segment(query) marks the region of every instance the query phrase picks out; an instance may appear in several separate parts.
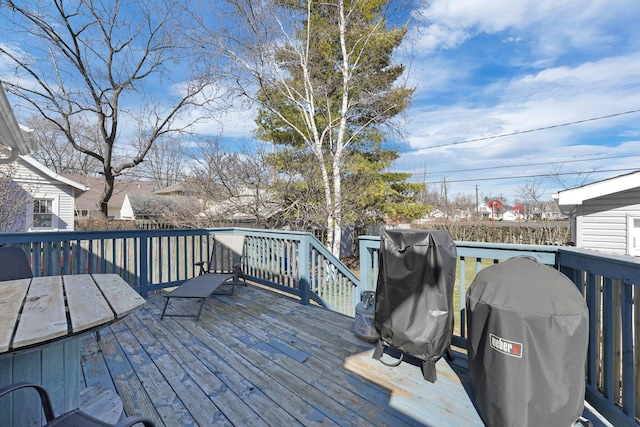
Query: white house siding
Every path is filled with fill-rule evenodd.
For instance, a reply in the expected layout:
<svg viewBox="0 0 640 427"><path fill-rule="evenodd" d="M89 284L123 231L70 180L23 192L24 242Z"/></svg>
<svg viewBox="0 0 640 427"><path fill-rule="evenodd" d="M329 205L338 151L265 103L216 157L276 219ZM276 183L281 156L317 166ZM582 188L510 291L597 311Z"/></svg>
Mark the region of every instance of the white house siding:
<svg viewBox="0 0 640 427"><path fill-rule="evenodd" d="M118 217L122 219L132 220L136 218L135 217L131 203L129 198L126 194L121 208L118 214Z"/></svg>
<svg viewBox="0 0 640 427"><path fill-rule="evenodd" d="M60 192L61 195L58 208L59 210L59 218L63 224L59 224L59 229L74 230L74 189L66 186L64 196L62 196L63 192Z"/></svg>
<svg viewBox="0 0 640 427"><path fill-rule="evenodd" d="M51 231L64 230L74 230L74 188L68 185L57 182L53 182L40 171L28 163L18 160L12 164L14 171L14 181L26 191L34 198L49 198L54 199L54 214L57 218L57 222ZM32 204L28 203L25 210L24 215L26 219L23 224L28 231L32 231L31 227L32 223Z"/></svg>
<svg viewBox="0 0 640 427"><path fill-rule="evenodd" d="M585 248L605 251L622 255L627 254L627 237L628 216L640 217L640 203L629 204L640 200L640 187L631 190L610 194L605 196L584 201L581 207L578 207L577 216L577 237L576 246Z"/></svg>

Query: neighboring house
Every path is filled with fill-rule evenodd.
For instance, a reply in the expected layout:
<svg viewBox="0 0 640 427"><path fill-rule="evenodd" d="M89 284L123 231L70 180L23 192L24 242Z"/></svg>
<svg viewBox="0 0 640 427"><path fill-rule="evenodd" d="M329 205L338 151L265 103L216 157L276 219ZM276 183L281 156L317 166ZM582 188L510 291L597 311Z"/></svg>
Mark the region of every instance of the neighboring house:
<svg viewBox="0 0 640 427"><path fill-rule="evenodd" d="M558 202L551 201L547 202L543 202L540 206L532 206L530 211L530 215L531 219L538 220L556 220L567 219L566 214L563 214L557 203Z"/></svg>
<svg viewBox="0 0 640 427"><path fill-rule="evenodd" d="M102 215L99 204L104 187L104 179L100 177L96 177L73 175L73 179L84 184L91 189L76 199L75 210L76 218L101 217ZM125 198L126 194L145 195L150 195L152 192L149 183L145 181L120 178L115 179L115 186L113 194L108 203L108 218L113 219L121 219L120 214Z"/></svg>
<svg viewBox="0 0 640 427"><path fill-rule="evenodd" d="M177 222L188 220L198 216L201 211L201 205L199 201L193 197L179 196L168 196L149 194L150 195L132 194L126 194L122 206L119 217L124 220L174 220Z"/></svg>
<svg viewBox="0 0 640 427"><path fill-rule="evenodd" d="M11 165L1 164L0 168L10 172L14 183L26 193L24 198L25 204L19 215L23 217L18 220L12 230L6 230L15 232L26 231L47 231L74 230L74 199L88 190L83 184L64 176L58 174L28 155L20 155Z"/></svg>
<svg viewBox="0 0 640 427"><path fill-rule="evenodd" d="M477 210L477 214L480 219L491 219L492 217L492 210L486 203L482 203L478 205Z"/></svg>
<svg viewBox="0 0 640 427"><path fill-rule="evenodd" d="M171 196L195 196L193 190L193 186L188 183L184 182L180 182L169 186L155 191L152 193L158 195Z"/></svg>
<svg viewBox="0 0 640 427"><path fill-rule="evenodd" d="M232 225L250 227L265 227L265 222L276 221L281 210L280 205L272 200L268 191L248 188L241 188L237 190L237 195L221 201L206 201L206 209L203 216L215 221L218 225Z"/></svg>
<svg viewBox="0 0 640 427"><path fill-rule="evenodd" d="M631 173L600 181L574 188L560 191L553 196L561 210L569 214L570 220L571 239L577 247L585 248L625 255L640 256L640 171Z"/></svg>
<svg viewBox="0 0 640 427"><path fill-rule="evenodd" d="M27 129L20 126L17 122L2 86L0 84L0 169L8 184L3 190L3 216L7 220L3 225L4 232L74 230L74 198L88 190L86 186L70 178L59 175L27 154L35 148L35 144Z"/></svg>
<svg viewBox="0 0 640 427"><path fill-rule="evenodd" d="M424 217L416 221L413 221L413 223L425 223L431 220L437 220L441 219L446 218L454 222L457 222L463 220L468 220L472 218L470 208L450 208L448 212L444 212L438 209L434 209L427 217Z"/></svg>
<svg viewBox="0 0 640 427"><path fill-rule="evenodd" d="M506 211L501 215L501 219L505 221L518 221L519 217L517 213L512 211Z"/></svg>

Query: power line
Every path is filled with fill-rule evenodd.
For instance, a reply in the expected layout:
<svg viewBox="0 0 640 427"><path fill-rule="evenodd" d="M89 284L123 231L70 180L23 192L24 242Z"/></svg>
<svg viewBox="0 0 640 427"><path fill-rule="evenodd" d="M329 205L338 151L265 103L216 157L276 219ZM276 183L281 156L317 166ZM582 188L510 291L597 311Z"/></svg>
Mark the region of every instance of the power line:
<svg viewBox="0 0 640 427"><path fill-rule="evenodd" d="M451 180L447 180L447 183L474 182L482 181L503 180L511 180L529 178L535 178L555 176L577 175L589 173L603 173L610 172L633 171L637 171L639 168L622 168L620 169L613 169L593 171L583 172L572 172L549 174L523 175L504 177L477 178L467 179ZM435 181L433 182L425 182L425 184L439 184L443 181Z"/></svg>
<svg viewBox="0 0 640 427"><path fill-rule="evenodd" d="M611 118L640 112L640 109L636 109L623 112L597 117L569 122L537 128L490 136L455 142L442 144L419 148L405 150L399 153L406 153L419 151L434 148L438 148L458 145L501 138L546 130L574 125L589 122Z"/></svg>
<svg viewBox="0 0 640 427"><path fill-rule="evenodd" d="M578 159L562 161L542 162L521 164L509 165L503 165L484 167L479 168L461 169L444 171L428 172L427 171L423 172L412 173L413 176L421 176L467 172L499 169L534 166L541 166L559 164L575 163L582 162L606 160L625 158L640 157L640 155L621 155L619 156L613 156L601 157L586 159Z"/></svg>

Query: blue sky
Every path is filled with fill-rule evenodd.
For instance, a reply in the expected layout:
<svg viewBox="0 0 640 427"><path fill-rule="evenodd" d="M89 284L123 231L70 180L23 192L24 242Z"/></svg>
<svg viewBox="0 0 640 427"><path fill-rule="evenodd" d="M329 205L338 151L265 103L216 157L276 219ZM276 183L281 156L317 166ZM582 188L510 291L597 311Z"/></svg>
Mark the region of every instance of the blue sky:
<svg viewBox="0 0 640 427"><path fill-rule="evenodd" d="M392 165L394 170L413 173L416 181L429 183L435 190L446 178L449 196L460 194L475 195L476 185L481 196L502 196L512 203L519 195L519 187L536 180L546 198L558 190L626 173L640 168L640 10L639 0L575 0L564 2L553 0L431 0L428 7L414 14L411 30L397 59L407 65L407 84L416 88L415 99L405 118L406 139L395 143L402 156ZM233 111L220 121L202 124L198 130L215 135L221 133L227 141L251 140L254 114L249 111ZM0 72L7 72L0 62Z"/></svg>
<svg viewBox="0 0 640 427"><path fill-rule="evenodd" d="M518 188L535 180L546 196L562 189L626 173L640 167L640 27L640 3L633 1L574 0L570 2L539 0L434 0L418 16L419 24L409 39L414 56L409 72L409 83L417 88L415 100L407 115L408 143L400 148L404 153L394 165L394 169L416 173L416 179L431 183L449 182L449 194L475 194L476 184L481 195L504 196L509 202L519 196Z"/></svg>
<svg viewBox="0 0 640 427"><path fill-rule="evenodd" d="M520 188L527 184L536 184L543 199L558 191L640 169L640 12L638 0L574 0L567 2L544 0L431 0L428 7L415 14L410 33L397 59L407 64L407 84L416 88L415 99L405 118L406 140L395 142L402 156L393 164L393 170L413 173L415 180L428 183L433 189L439 189L444 178L448 184L448 195L475 195L477 184L479 196L503 197L510 203L521 196ZM253 119L249 112L230 115L223 132L226 137L249 138Z"/></svg>

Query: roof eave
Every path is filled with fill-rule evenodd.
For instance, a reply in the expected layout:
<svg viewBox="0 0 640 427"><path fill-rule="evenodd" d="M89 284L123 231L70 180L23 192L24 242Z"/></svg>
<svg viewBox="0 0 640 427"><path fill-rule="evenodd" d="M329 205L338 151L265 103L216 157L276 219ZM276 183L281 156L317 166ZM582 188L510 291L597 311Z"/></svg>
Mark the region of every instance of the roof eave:
<svg viewBox="0 0 640 427"><path fill-rule="evenodd" d="M21 129L16 120L3 88L0 84L0 143L10 149L11 153L9 157L0 157L0 164L5 164L14 162L20 155L25 155L32 151L35 143L33 139Z"/></svg>

